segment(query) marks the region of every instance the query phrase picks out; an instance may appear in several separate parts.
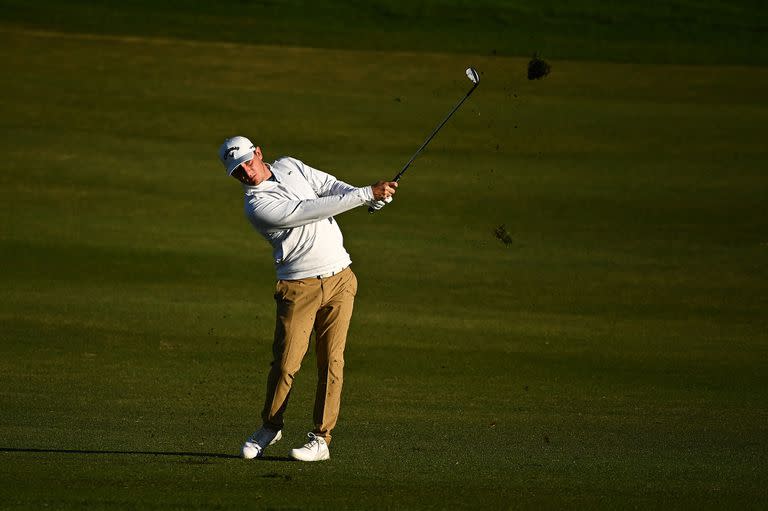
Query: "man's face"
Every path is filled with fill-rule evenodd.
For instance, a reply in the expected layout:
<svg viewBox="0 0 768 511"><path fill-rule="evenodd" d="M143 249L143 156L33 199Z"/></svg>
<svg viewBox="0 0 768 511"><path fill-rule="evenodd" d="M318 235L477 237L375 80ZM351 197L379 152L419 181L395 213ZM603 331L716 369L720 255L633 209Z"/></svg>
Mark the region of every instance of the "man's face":
<svg viewBox="0 0 768 511"><path fill-rule="evenodd" d="M268 176L268 170L263 161L262 151L257 146L254 152L254 156L250 161L242 163L232 174L232 177L247 185L251 185L252 186L258 184Z"/></svg>
<svg viewBox="0 0 768 511"><path fill-rule="evenodd" d="M232 173L232 177L236 179L244 184L249 185L254 185L254 177L249 171L250 166L250 162L245 162L237 167Z"/></svg>

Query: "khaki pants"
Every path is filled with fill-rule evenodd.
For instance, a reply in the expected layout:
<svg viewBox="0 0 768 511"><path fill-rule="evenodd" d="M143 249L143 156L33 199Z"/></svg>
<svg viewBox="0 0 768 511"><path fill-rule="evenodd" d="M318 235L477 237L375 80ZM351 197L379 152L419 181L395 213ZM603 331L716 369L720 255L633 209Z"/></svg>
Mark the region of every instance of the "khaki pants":
<svg viewBox="0 0 768 511"><path fill-rule="evenodd" d="M298 280L282 280L277 283L275 297L277 308L277 317L273 348L273 359L268 377L266 397L262 417L265 425L273 429L283 429L283 415L287 406L294 378L309 347L310 337L313 328L316 335L316 353L318 377L313 417L314 423L314 433L330 443L332 430L337 423L343 379L344 355L347 334L357 290L357 278L350 268L348 268L333 276L321 279L315 277Z"/></svg>

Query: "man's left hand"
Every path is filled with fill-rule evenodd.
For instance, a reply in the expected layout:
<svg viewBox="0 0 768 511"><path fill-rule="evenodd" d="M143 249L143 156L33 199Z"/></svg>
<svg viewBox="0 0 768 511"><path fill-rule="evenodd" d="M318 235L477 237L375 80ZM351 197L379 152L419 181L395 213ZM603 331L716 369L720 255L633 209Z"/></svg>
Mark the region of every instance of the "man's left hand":
<svg viewBox="0 0 768 511"><path fill-rule="evenodd" d="M380 200L370 201L367 205L375 211L382 209L385 205L390 203L391 201L392 203L393 197L389 195L386 199Z"/></svg>

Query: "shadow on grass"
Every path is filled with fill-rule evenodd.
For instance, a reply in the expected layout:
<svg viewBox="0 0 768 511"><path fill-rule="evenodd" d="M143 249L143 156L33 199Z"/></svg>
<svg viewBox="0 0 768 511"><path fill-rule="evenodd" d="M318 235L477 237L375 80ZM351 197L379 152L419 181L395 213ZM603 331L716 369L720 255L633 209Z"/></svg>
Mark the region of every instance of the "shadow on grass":
<svg viewBox="0 0 768 511"><path fill-rule="evenodd" d="M121 455L138 455L205 458L234 459L242 459L238 455L219 453L163 451L134 451L112 450L92 450L70 449L17 448L4 447L0 447L0 452L13 453L47 453L58 454ZM263 456L260 460L269 461L293 462L294 460L288 457L268 456Z"/></svg>

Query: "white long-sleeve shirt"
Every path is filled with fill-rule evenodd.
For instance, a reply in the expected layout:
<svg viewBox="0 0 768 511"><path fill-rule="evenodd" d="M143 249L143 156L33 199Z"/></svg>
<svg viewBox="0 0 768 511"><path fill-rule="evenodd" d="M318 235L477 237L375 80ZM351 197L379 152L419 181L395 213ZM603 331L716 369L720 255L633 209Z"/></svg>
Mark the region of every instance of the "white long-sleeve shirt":
<svg viewBox="0 0 768 511"><path fill-rule="evenodd" d="M365 204L373 199L371 186L358 188L343 182L328 174L313 168L294 158L284 157L269 165L274 179L267 180L255 186L244 186L245 196L245 215L251 223L272 245L274 262L278 280L295 280L325 274L342 268L351 264L351 258L344 248L342 234L333 216Z"/></svg>

